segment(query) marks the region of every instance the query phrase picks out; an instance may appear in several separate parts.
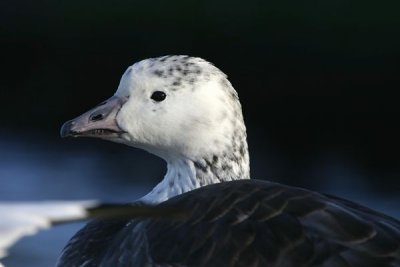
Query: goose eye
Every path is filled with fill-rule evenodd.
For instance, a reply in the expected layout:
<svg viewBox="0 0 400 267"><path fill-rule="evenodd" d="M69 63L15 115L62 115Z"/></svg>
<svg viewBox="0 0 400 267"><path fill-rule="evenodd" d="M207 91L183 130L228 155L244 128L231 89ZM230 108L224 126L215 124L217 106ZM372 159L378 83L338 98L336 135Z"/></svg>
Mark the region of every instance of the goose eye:
<svg viewBox="0 0 400 267"><path fill-rule="evenodd" d="M159 102L163 101L166 97L166 94L164 92L160 91L156 91L151 95L151 99L155 100L155 101Z"/></svg>

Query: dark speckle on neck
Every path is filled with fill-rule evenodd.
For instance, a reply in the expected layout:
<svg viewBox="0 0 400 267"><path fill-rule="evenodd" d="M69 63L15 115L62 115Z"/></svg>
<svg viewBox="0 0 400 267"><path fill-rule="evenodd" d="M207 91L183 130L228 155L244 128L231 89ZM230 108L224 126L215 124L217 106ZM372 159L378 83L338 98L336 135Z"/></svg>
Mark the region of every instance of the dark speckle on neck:
<svg viewBox="0 0 400 267"><path fill-rule="evenodd" d="M203 165L203 164L197 161L196 162L195 160L194 165L196 168L197 169L201 170L202 172L206 173L208 169L207 166L208 165Z"/></svg>
<svg viewBox="0 0 400 267"><path fill-rule="evenodd" d="M218 161L218 157L215 155L213 155L212 159L212 163L213 165L217 163Z"/></svg>

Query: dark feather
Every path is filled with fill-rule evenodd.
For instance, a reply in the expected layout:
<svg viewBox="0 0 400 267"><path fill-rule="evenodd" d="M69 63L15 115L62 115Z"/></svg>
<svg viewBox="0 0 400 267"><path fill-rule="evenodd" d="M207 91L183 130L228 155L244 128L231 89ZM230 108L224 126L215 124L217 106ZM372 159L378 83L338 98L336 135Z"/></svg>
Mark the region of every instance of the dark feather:
<svg viewBox="0 0 400 267"><path fill-rule="evenodd" d="M391 267L400 266L400 221L346 200L274 183L254 180L241 180L207 186L178 196L160 204L158 207L191 210L191 214L185 218L149 218L145 219L94 221L90 223L73 237L65 249L58 266L235 266L299 267L304 266L339 267Z"/></svg>

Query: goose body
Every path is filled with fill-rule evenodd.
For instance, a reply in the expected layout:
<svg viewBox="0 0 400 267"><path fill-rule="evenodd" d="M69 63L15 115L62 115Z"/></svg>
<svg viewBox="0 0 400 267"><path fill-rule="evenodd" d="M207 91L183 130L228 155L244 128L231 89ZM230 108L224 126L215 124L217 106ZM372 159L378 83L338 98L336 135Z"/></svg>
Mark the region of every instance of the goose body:
<svg viewBox="0 0 400 267"><path fill-rule="evenodd" d="M132 218L92 221L76 234L65 247L58 261L58 266L244 266L288 267L309 266L334 267L338 266L365 267L374 266L389 267L400 266L400 221L347 200L270 182L250 179L249 158L247 149L246 132L238 96L224 73L208 62L199 58L184 56L166 56L141 61L128 68L122 78L117 91L113 97L75 119L65 123L61 131L62 136L84 136L97 137L143 149L161 157L167 162L168 170L163 180L149 193L133 203L158 206L188 211L184 218Z"/></svg>

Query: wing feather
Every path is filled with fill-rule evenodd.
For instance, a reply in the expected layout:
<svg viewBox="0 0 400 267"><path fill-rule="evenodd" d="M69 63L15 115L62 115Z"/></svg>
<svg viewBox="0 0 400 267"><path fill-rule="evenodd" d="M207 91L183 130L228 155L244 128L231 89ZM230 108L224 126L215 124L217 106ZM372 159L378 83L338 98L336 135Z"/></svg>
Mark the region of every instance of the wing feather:
<svg viewBox="0 0 400 267"><path fill-rule="evenodd" d="M182 219L159 218L133 220L128 224L120 227L109 241L101 243L106 246L99 256L100 266L208 266L229 266L306 267L391 267L400 266L400 222L392 218L346 200L274 183L254 180L242 180L207 186L184 194L162 203L159 207L170 207L191 211L190 215ZM84 266L82 265L64 265L59 266ZM70 247L76 247L71 240ZM85 254L84 248L78 253ZM89 226L83 231L91 231ZM83 236L78 234L78 241ZM92 235L91 240L96 240Z"/></svg>

